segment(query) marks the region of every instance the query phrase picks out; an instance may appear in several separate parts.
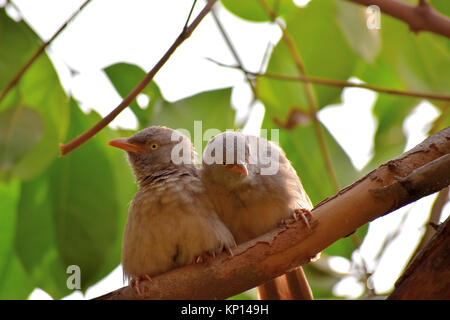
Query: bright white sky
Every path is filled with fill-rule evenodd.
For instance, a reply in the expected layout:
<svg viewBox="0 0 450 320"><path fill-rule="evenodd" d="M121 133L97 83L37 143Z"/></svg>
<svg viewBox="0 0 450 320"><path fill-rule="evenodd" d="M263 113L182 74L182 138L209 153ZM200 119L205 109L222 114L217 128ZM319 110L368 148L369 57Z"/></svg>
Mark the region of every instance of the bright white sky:
<svg viewBox="0 0 450 320"><path fill-rule="evenodd" d="M93 0L52 44L48 51L56 66L64 87L76 97L84 110L95 109L104 116L122 101L102 71L104 67L119 62L127 62L137 64L147 71L152 67L179 34L193 2L184 0L153 1L133 0L126 1L110 0ZM186 42L180 47L156 76L155 80L166 99L172 101L206 90L228 87L234 87L232 101L235 108L241 110L247 107L250 95L242 74L238 71L219 67L204 58L210 58L228 64L235 63L212 18L207 16ZM376 291L383 292L392 287L423 231L421 227L429 212L429 207L436 196L432 195L372 223L367 238L362 247L361 253L370 268L374 268L373 259L385 235L395 229L404 214L411 210L402 228L405 232L388 249L385 257L375 271L373 278ZM371 108L377 94L365 89L344 89L342 105L331 106L320 112L319 117L342 145L357 168L361 168L369 161L376 122L371 113ZM264 53L269 43L274 44L280 39L279 29L267 23L249 23L241 20L223 10L218 10L220 18L248 70L259 70ZM83 2L79 0L40 0L14 0L22 15L44 40L48 40L59 27ZM404 129L408 134L407 150L425 138L425 124L438 116L438 110L426 103L422 103L406 123ZM123 286L120 266L97 285L89 289L85 297L75 291L68 299L90 299ZM346 277L335 289L337 293L350 297L357 296L361 289L353 277ZM126 109L111 125L135 129L136 122L131 112ZM336 259L332 265L337 269L347 273L352 266L346 259ZM44 299L50 297L38 288L29 299ZM204 1L198 1L193 17L204 6ZM258 106L255 119L262 119L262 107ZM443 219L449 215L450 209L447 205ZM246 131L256 133L255 127L248 127ZM14 10L8 10L12 16L19 17ZM69 68L77 72L75 76L70 75ZM357 117L358 121L349 122Z"/></svg>

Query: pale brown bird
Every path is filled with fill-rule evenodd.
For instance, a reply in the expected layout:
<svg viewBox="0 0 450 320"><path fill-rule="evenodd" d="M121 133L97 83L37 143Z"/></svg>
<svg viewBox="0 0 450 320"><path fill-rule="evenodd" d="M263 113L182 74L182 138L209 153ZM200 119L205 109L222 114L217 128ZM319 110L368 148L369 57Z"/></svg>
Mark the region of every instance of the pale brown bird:
<svg viewBox="0 0 450 320"><path fill-rule="evenodd" d="M313 206L301 183L299 178L282 149L267 140L253 136L248 136L238 132L226 132L218 135L209 142L204 151L201 172L201 176L204 183L219 215L231 232L238 244L255 238L273 229L280 223L294 217L301 217L308 224L304 214L309 212ZM298 268L258 288L261 299L312 299L312 294L302 269Z"/></svg>
<svg viewBox="0 0 450 320"><path fill-rule="evenodd" d="M206 253L214 255L235 244L232 234L218 217L201 181L194 163L194 154L191 141L185 136L170 128L153 126L145 129L128 138L121 138L110 141L110 145L127 151L129 161L137 180L138 190L131 203L123 237L122 254L122 263L124 274L131 280L130 285L135 286L139 294L139 281L194 262Z"/></svg>

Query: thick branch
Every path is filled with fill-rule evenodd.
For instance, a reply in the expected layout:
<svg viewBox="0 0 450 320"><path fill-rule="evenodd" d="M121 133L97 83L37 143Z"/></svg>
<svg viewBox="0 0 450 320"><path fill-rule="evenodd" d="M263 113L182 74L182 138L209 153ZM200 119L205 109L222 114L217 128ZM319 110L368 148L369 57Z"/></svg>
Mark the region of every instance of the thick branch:
<svg viewBox="0 0 450 320"><path fill-rule="evenodd" d="M135 290L126 286L97 299L223 299L254 287L282 274L293 268L306 263L319 252L341 238L351 233L361 226L425 195L421 192L412 193L399 182L415 175L416 170L441 157L450 153L450 127L435 134L413 149L381 166L331 198L327 199L314 208L309 230L301 220L289 225L284 225L256 239L241 245L233 251L234 257L223 254L208 264L189 265L154 277L151 282L143 281L140 288L146 293L142 296L136 296ZM434 184L433 188L426 188L428 194L438 191L443 185ZM449 170L441 172L447 179L450 174ZM391 190L391 192L380 192L380 190ZM394 185L399 187L388 188Z"/></svg>
<svg viewBox="0 0 450 320"><path fill-rule="evenodd" d="M402 276L398 280L395 285L395 289L389 297L389 299L450 299L450 216L438 229L437 233L433 237L428 244L413 261Z"/></svg>
<svg viewBox="0 0 450 320"><path fill-rule="evenodd" d="M188 26L183 28L181 33L159 61L124 99L116 108L91 128L76 138L66 144L61 144L60 147L62 156L68 153L87 141L105 127L127 107L150 82L175 51L192 33L201 21L211 9L216 0L208 0L208 2L192 23Z"/></svg>
<svg viewBox="0 0 450 320"><path fill-rule="evenodd" d="M382 12L407 23L412 31L416 32L423 31L429 31L450 38L450 18L443 15L438 12L425 1L420 1L418 6L413 6L406 3L390 0L346 0L367 6L372 5L377 5Z"/></svg>

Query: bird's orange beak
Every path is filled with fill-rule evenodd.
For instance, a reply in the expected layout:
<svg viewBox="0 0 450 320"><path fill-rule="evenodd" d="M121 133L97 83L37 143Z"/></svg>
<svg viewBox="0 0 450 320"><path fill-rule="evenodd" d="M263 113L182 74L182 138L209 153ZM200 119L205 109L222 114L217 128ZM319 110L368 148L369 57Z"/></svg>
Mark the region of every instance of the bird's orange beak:
<svg viewBox="0 0 450 320"><path fill-rule="evenodd" d="M124 150L128 152L131 152L136 153L144 151L143 148L135 144L129 142L127 138L119 138L112 140L107 143L111 146L119 148Z"/></svg>
<svg viewBox="0 0 450 320"><path fill-rule="evenodd" d="M228 169L231 171L236 172L242 174L246 176L248 176L248 170L246 164L242 164L238 163L239 164L234 164L229 167Z"/></svg>

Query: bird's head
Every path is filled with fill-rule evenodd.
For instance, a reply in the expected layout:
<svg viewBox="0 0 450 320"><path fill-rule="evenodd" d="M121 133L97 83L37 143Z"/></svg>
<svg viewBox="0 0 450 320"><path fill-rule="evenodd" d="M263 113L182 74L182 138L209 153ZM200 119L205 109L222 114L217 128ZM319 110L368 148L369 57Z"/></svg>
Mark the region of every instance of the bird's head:
<svg viewBox="0 0 450 320"><path fill-rule="evenodd" d="M248 169L249 161L249 150L245 135L238 132L227 131L216 136L208 143L203 154L202 165L203 174L207 175L211 181L230 187L230 188L235 187L242 183L247 177L249 173Z"/></svg>
<svg viewBox="0 0 450 320"><path fill-rule="evenodd" d="M110 141L109 145L119 148L127 152L129 161L138 180L141 181L150 175L162 170L183 165L193 165L194 161L194 153L192 143L186 136L175 130L166 127L152 126L138 132L129 138L120 138Z"/></svg>

